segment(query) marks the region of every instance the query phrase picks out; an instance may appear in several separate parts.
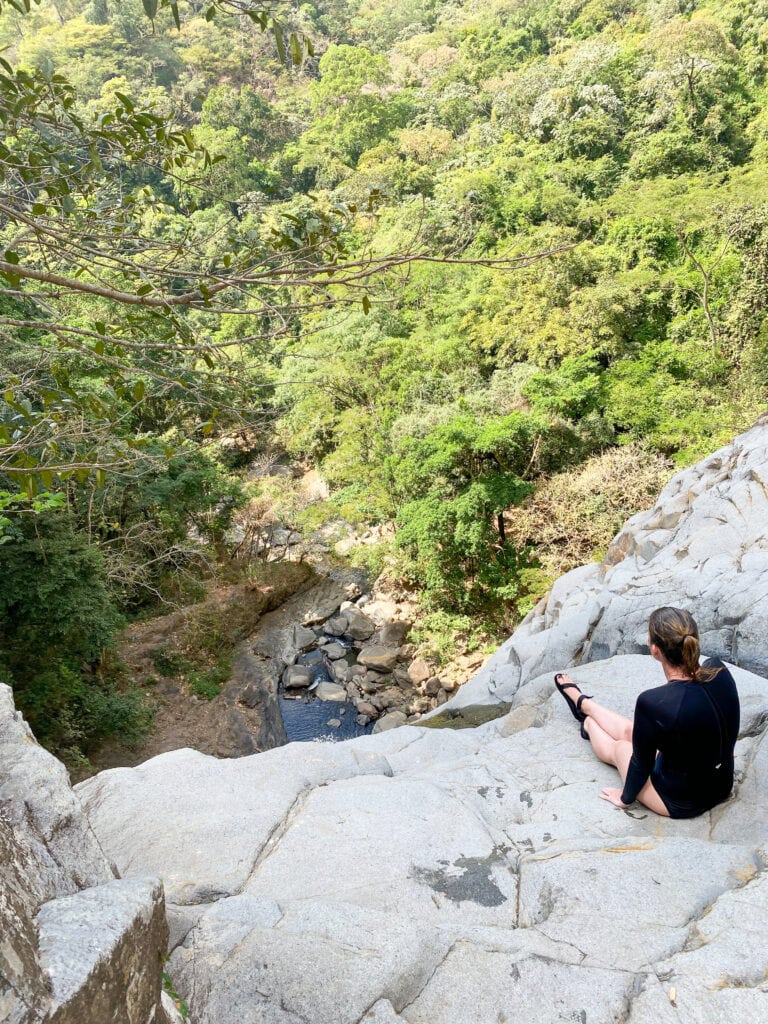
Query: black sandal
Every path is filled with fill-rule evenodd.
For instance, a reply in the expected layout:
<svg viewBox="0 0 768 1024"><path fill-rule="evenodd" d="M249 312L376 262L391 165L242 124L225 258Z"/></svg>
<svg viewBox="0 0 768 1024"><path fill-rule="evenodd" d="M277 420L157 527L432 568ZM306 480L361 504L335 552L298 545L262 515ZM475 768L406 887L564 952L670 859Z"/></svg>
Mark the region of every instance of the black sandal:
<svg viewBox="0 0 768 1024"><path fill-rule="evenodd" d="M564 673L557 673L554 677L555 686L564 698L576 720L582 723L587 717L586 713L581 711L581 705L584 699L592 699L591 695L587 695L583 693L577 683L573 682L562 684L558 681ZM566 692L567 689L575 689L580 693L575 703ZM585 736L583 729L582 736Z"/></svg>

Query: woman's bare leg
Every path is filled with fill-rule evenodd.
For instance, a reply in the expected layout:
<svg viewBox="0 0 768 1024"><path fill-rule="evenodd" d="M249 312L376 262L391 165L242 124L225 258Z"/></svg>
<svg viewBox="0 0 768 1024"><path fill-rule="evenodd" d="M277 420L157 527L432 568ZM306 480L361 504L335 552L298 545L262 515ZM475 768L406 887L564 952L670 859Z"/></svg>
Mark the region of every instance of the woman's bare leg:
<svg viewBox="0 0 768 1024"><path fill-rule="evenodd" d="M614 740L632 742L633 724L631 720L601 705L596 701L590 698L583 701L581 705L581 710L598 724L602 730Z"/></svg>
<svg viewBox="0 0 768 1024"><path fill-rule="evenodd" d="M632 741L614 739L599 725L596 718L591 717L586 720L584 725L594 752L600 760L617 768L623 784L625 782L632 753ZM660 816L669 817L669 812L654 787L649 779L638 794L638 801ZM582 707L588 702L582 702Z"/></svg>
<svg viewBox="0 0 768 1024"><path fill-rule="evenodd" d="M595 720L603 731L614 740L625 740L631 742L632 738L632 722L627 718L601 705L590 698L582 701L580 710ZM568 693L569 699L574 701L578 700L578 693L571 689ZM567 674L562 673L559 678L564 682L575 682ZM611 760L606 763L613 763Z"/></svg>

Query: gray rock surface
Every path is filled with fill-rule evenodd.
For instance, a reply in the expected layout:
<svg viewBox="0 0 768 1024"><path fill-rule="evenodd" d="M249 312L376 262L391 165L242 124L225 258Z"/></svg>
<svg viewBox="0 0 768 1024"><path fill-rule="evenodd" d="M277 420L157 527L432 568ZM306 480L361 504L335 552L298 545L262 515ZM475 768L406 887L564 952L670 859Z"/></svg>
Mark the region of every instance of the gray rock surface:
<svg viewBox="0 0 768 1024"><path fill-rule="evenodd" d="M654 507L631 518L611 544L604 561L580 567L562 577L503 646L488 661L480 672L460 689L448 706L508 701L520 685L538 675L620 654L647 653L647 620L652 609L669 604L688 608L698 621L704 652L768 677L768 413L757 425L705 460L676 475L662 491Z"/></svg>
<svg viewBox="0 0 768 1024"><path fill-rule="evenodd" d="M40 901L113 879L114 872L70 787L68 775L63 765L36 742L28 726L14 706L11 688L0 685L0 810L16 836L26 842L45 869L37 872Z"/></svg>
<svg viewBox="0 0 768 1024"><path fill-rule="evenodd" d="M382 645L374 644L363 648L358 655L358 663L374 670L384 672L390 672L396 667L398 658L398 653L396 649L383 647Z"/></svg>
<svg viewBox="0 0 768 1024"><path fill-rule="evenodd" d="M369 639L375 631L376 627L375 623L365 614L360 609L353 605L344 612L347 623L346 634L355 639L361 641Z"/></svg>
<svg viewBox="0 0 768 1024"><path fill-rule="evenodd" d="M396 621L383 626L379 635L379 641L383 646L396 647L400 647L405 640L410 628L409 623L402 621Z"/></svg>
<svg viewBox="0 0 768 1024"><path fill-rule="evenodd" d="M401 726L406 724L407 720L407 715L403 712L399 710L394 710L382 716L376 723L373 729L374 733L384 732Z"/></svg>
<svg viewBox="0 0 768 1024"><path fill-rule="evenodd" d="M317 637L314 631L302 625L295 625L292 637L292 644L295 649L299 651L303 651L307 650L315 644Z"/></svg>
<svg viewBox="0 0 768 1024"><path fill-rule="evenodd" d="M0 685L0 1021L9 1024L167 1024L171 1020L161 1004L161 972L167 944L167 929L160 882L115 881L113 864L106 857L72 790L64 767L37 744L22 717L15 710L10 689Z"/></svg>
<svg viewBox="0 0 768 1024"><path fill-rule="evenodd" d="M37 918L41 964L50 980L52 993L51 1024L81 1024L86 1020L100 1024L142 1024L162 1018L157 1015L168 936L162 887L156 879L121 879L43 904Z"/></svg>
<svg viewBox="0 0 768 1024"><path fill-rule="evenodd" d="M318 685L314 691L316 697L321 700L335 702L346 701L347 695L345 688L340 684L332 682L322 681Z"/></svg>
<svg viewBox="0 0 768 1024"><path fill-rule="evenodd" d="M616 772L593 758L548 673L528 681L513 697L509 714L477 728L459 731L406 727L340 744L297 744L230 763L181 752L172 773L185 783L173 789L173 808L161 794L171 767L159 758L139 768L106 773L78 787L102 841L123 871L158 872L178 902L196 902L195 914L168 967L197 1024L305 1024L495 1024L499 1021L671 1023L669 988L676 987L676 1011L687 1024L758 1020L765 997L768 948L757 936L768 907L768 795L764 787L768 682L734 667L744 711L736 793L728 802L695 820L660 819L637 804L624 812L599 799L599 788L617 782ZM638 692L663 680L658 664L650 658L634 654L575 668L575 677L617 711L630 715ZM736 923L741 915L752 940L742 956Z"/></svg>
<svg viewBox="0 0 768 1024"><path fill-rule="evenodd" d="M334 636L342 636L347 632L348 621L345 613L344 615L338 615L327 620L324 625L324 629L327 634Z"/></svg>
<svg viewBox="0 0 768 1024"><path fill-rule="evenodd" d="M286 668L283 674L283 685L285 689L298 689L308 687L312 681L312 675L309 669L302 665L293 665Z"/></svg>
<svg viewBox="0 0 768 1024"><path fill-rule="evenodd" d="M325 656L332 660L338 660L344 657L347 652L346 648L340 643L332 642L326 645L323 649Z"/></svg>

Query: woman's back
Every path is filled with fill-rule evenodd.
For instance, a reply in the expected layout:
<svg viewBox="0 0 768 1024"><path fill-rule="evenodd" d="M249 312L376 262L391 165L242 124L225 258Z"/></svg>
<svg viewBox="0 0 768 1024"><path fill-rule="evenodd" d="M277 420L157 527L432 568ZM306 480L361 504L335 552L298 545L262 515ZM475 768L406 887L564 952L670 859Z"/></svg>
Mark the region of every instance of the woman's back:
<svg viewBox="0 0 768 1024"><path fill-rule="evenodd" d="M739 726L739 700L734 680L727 668L718 660L711 660L704 667L717 673L707 681L671 680L663 686L647 691L640 696L637 703L634 740L642 747L655 746L659 754L650 778L673 817L687 817L701 813L728 797L733 783L733 753ZM638 718L641 723L638 735Z"/></svg>

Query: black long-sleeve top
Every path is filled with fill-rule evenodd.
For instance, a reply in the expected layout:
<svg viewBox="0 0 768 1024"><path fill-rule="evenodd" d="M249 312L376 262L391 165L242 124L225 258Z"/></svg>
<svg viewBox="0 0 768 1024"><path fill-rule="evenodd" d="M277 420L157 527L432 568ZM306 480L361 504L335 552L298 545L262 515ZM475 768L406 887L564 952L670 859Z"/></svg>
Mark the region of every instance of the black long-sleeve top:
<svg viewBox="0 0 768 1024"><path fill-rule="evenodd" d="M708 682L675 680L641 693L636 702L633 731L633 750L621 799L624 804L632 804L649 777L672 817L692 817L702 813L728 797L733 784L733 754L739 728L740 712L739 699L734 680L727 668L717 659L711 659L704 667L718 670Z"/></svg>

